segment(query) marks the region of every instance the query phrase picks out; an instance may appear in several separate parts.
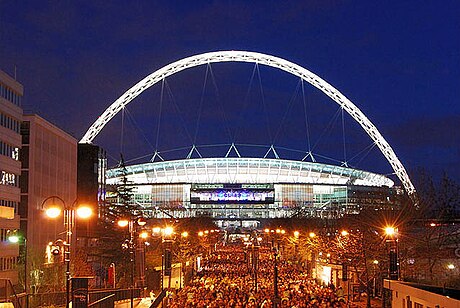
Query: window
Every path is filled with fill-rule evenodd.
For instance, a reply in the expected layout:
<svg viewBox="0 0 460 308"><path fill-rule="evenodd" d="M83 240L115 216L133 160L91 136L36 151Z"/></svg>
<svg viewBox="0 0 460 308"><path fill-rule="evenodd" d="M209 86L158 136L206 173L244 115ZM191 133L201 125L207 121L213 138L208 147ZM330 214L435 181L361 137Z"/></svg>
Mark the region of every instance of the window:
<svg viewBox="0 0 460 308"><path fill-rule="evenodd" d="M0 140L0 155L3 155L11 158L15 160L19 160L19 148L11 145L7 143Z"/></svg>
<svg viewBox="0 0 460 308"><path fill-rule="evenodd" d="M5 185L10 186L19 187L19 176L15 174L7 172L2 170L1 172L0 170L0 185Z"/></svg>
<svg viewBox="0 0 460 308"><path fill-rule="evenodd" d="M3 84L0 84L0 97L2 97L14 104L18 106L21 106L22 100L22 96L7 86Z"/></svg>
<svg viewBox="0 0 460 308"><path fill-rule="evenodd" d="M0 126L2 126L9 129L14 131L19 134L20 132L20 123L18 120L14 119L6 114L0 113Z"/></svg>

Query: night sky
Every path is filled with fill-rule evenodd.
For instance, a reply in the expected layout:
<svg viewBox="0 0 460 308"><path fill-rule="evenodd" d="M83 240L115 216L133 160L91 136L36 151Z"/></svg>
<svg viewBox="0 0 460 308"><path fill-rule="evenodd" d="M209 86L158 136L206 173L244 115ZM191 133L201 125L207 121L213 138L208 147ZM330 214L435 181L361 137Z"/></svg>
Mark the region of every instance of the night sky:
<svg viewBox="0 0 460 308"><path fill-rule="evenodd" d="M460 2L454 1L126 1L0 1L0 68L13 76L16 69L17 79L25 88L24 111L38 114L79 139L103 111L129 88L155 70L182 58L210 51L229 50L255 51L280 57L305 67L330 83L356 104L381 132L411 174L419 168L426 168L437 177L444 172L459 181L460 159ZM350 166L386 174L393 172L390 166L361 128L331 100L317 89L282 71L248 63L219 63L183 71L150 88L128 105L124 117L120 114L107 125L94 142L108 149L111 165L115 164L121 150L128 162L147 161L155 149L163 153L164 159L185 158L192 143L206 156L224 156L228 147L204 147L211 144L255 144L267 146L273 144L282 158L301 159L309 149L318 154L317 159L324 162L347 161ZM268 148L239 147L242 156L263 156Z"/></svg>

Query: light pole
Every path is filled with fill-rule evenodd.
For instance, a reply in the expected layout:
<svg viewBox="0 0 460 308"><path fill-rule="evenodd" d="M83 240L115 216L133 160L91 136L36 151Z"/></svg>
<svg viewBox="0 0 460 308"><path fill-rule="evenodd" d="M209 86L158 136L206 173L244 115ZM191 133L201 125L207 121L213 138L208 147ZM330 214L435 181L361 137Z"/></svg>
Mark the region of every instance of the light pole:
<svg viewBox="0 0 460 308"><path fill-rule="evenodd" d="M386 241L389 247L389 279L394 280L398 280L399 278L399 271L398 248L398 229L392 226L386 226L385 229Z"/></svg>
<svg viewBox="0 0 460 308"><path fill-rule="evenodd" d="M255 243L252 247L253 249L253 259L252 257L253 263L254 283L256 294L258 291L258 279L259 259L259 255L260 243L262 240L262 238L261 237L257 237Z"/></svg>
<svg viewBox="0 0 460 308"><path fill-rule="evenodd" d="M274 265L274 298L273 307L276 308L278 307L279 300L278 289L278 267L277 263L278 251L275 247L273 247Z"/></svg>
<svg viewBox="0 0 460 308"><path fill-rule="evenodd" d="M165 228L155 227L152 230L154 235L161 236L162 242L162 256L161 279L161 292L164 288L164 276L169 276L168 283L168 290L171 286L172 264L172 247L174 232L174 228L171 226L166 226ZM189 233L182 233L181 236L183 237L187 237Z"/></svg>
<svg viewBox="0 0 460 308"><path fill-rule="evenodd" d="M135 278L134 280L135 274L135 245L134 240L135 242L136 225L143 226L147 223L143 217L137 218L132 217L129 219L122 219L117 222L118 226L123 228L128 226L129 238L129 247L128 245L130 255L131 271L131 279L130 302L130 307L133 308L134 306L134 296Z"/></svg>
<svg viewBox="0 0 460 308"><path fill-rule="evenodd" d="M86 219L92 215L92 209L88 206L82 205L78 207L78 198L71 204L66 203L63 199L58 196L51 196L44 199L41 205L41 207L49 218L56 218L60 216L62 209L64 212L64 224L66 237L63 244L64 248L64 260L66 267L66 308L69 308L70 300L70 284L71 276L70 269L71 255L70 251L72 239L72 235L75 225L75 215L81 218ZM58 201L58 204L54 202Z"/></svg>
<svg viewBox="0 0 460 308"><path fill-rule="evenodd" d="M377 282L376 284L377 276L377 267L379 263L379 261L377 260L373 260L373 278L373 297L376 297L377 289Z"/></svg>
<svg viewBox="0 0 460 308"><path fill-rule="evenodd" d="M24 245L24 254L24 291L27 297L28 288L27 287L27 278L28 274L27 269L27 241L26 237L17 235L17 234L15 231L14 233L8 236L8 241L12 243L19 243L22 238ZM26 301L27 303L28 305L28 301Z"/></svg>

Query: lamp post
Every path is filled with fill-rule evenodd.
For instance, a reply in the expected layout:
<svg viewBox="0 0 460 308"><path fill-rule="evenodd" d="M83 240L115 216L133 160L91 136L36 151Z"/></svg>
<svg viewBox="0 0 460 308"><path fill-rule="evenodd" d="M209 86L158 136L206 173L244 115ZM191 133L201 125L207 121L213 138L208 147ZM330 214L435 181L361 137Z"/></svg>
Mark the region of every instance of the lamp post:
<svg viewBox="0 0 460 308"><path fill-rule="evenodd" d="M253 263L254 283L255 291L257 294L258 290L258 277L259 259L259 255L260 243L262 240L262 238L261 237L257 237L255 243L252 247L253 251L253 259L252 257Z"/></svg>
<svg viewBox="0 0 460 308"><path fill-rule="evenodd" d="M386 242L389 247L389 279L394 280L398 280L399 278L399 271L398 248L398 229L392 226L388 226L385 228Z"/></svg>
<svg viewBox="0 0 460 308"><path fill-rule="evenodd" d="M168 290L171 286L172 264L172 247L173 239L175 231L172 226L167 226L163 228L159 227L154 227L152 230L154 235L161 236L163 252L162 250L162 256L161 279L161 289L163 292L164 286L164 276L169 276L168 283ZM184 232L180 235L184 238L188 236L188 232Z"/></svg>
<svg viewBox="0 0 460 308"><path fill-rule="evenodd" d="M135 242L136 225L143 226L147 223L143 217L138 218L134 217L129 218L131 219L122 219L117 222L118 226L123 228L128 226L129 238L129 245L128 247L130 255L131 271L131 279L130 302L130 307L133 308L134 306L134 302L135 272L135 246L134 240Z"/></svg>
<svg viewBox="0 0 460 308"><path fill-rule="evenodd" d="M64 248L64 261L66 268L66 308L69 308L70 300L70 284L71 276L70 269L71 255L70 251L73 231L75 226L75 216L85 219L89 218L92 214L92 209L89 207L84 205L78 206L78 198L71 204L66 203L63 199L58 196L51 196L44 199L40 207L45 210L46 215L50 218L56 218L60 216L62 209L64 212L64 224L66 237L63 244ZM60 205L55 203L56 199Z"/></svg>
<svg viewBox="0 0 460 308"><path fill-rule="evenodd" d="M377 279L377 267L379 263L379 261L377 260L373 260L373 278L373 297L376 297L377 289L377 285L376 281Z"/></svg>
<svg viewBox="0 0 460 308"><path fill-rule="evenodd" d="M24 291L27 297L28 288L27 287L27 278L28 274L27 269L27 241L26 237L22 236L19 236L15 231L14 233L9 235L8 237L8 241L11 243L19 243L21 240L22 239L24 246L23 245L24 253ZM28 301L26 301L26 302L28 306Z"/></svg>
<svg viewBox="0 0 460 308"><path fill-rule="evenodd" d="M273 247L274 265L274 296L273 307L276 308L278 307L279 300L278 289L278 267L277 263L278 251L275 247Z"/></svg>

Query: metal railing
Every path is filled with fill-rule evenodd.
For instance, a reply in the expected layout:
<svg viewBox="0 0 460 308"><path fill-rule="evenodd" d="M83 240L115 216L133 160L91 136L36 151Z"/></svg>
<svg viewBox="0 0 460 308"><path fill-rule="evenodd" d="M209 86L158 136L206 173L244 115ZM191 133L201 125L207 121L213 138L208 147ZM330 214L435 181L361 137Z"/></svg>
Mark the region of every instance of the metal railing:
<svg viewBox="0 0 460 308"><path fill-rule="evenodd" d="M130 298L131 294L131 289L107 289L91 290L88 291L88 303L91 308L105 308L114 307L114 302ZM64 291L60 292L54 292L30 294L26 295L22 294L17 297L21 298L24 304L17 307L26 308L30 308L52 306L65 306L65 301L66 295ZM134 297L141 297L141 289L134 289Z"/></svg>

